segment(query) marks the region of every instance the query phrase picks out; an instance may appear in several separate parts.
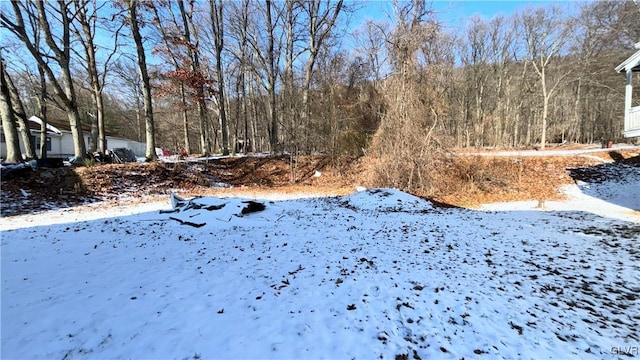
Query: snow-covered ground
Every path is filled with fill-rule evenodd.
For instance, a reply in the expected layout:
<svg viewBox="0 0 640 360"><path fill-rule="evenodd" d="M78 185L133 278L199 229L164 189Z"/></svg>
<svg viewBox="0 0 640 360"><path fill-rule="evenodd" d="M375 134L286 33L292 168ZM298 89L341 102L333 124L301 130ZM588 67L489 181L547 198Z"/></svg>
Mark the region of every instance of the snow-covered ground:
<svg viewBox="0 0 640 360"><path fill-rule="evenodd" d="M607 152L621 150L635 150L640 149L640 146L627 144L616 144L609 148L595 147L587 149L563 149L561 148L542 150L502 151L478 152L463 152L459 155L496 157L513 157L517 156L522 157L534 157L557 156L579 155L592 153ZM597 157L592 158L602 161L602 159ZM588 157L588 154L583 156Z"/></svg>
<svg viewBox="0 0 640 360"><path fill-rule="evenodd" d="M495 204L477 210L435 207L431 202L391 189L368 189L348 196L264 201L265 210L242 214L250 204L236 198L202 198L179 202L174 209L169 199L130 207L101 208L96 205L0 219L2 233L1 358L24 358L225 358L397 358L469 358L598 359L640 357L640 179L632 170L622 181L568 186L569 198L564 202Z"/></svg>

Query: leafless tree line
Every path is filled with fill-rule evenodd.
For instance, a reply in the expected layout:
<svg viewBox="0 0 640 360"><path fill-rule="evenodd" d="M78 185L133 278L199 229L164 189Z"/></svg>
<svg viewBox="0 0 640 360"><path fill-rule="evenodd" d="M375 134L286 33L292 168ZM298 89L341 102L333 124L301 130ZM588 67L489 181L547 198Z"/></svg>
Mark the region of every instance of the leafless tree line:
<svg viewBox="0 0 640 360"><path fill-rule="evenodd" d="M488 21L478 18L471 18L458 44L462 62L460 81L456 82L457 115L446 130L446 134L453 137L457 146L529 146L537 144L543 149L547 142L593 142L602 139L619 139L621 135L622 108L618 105L622 98L622 82L612 69L632 53L632 44L640 38L640 23L634 20L640 16L640 8L632 2L599 2L581 5L577 8L565 9L557 6L528 8L511 17L498 16Z"/></svg>
<svg viewBox="0 0 640 360"><path fill-rule="evenodd" d="M268 152L352 154L371 153L380 159L380 170L399 165L383 159L386 154L413 158L405 183L421 183L419 169L427 164L433 150L454 147L503 147L544 146L551 142L592 142L621 137L623 82L612 69L631 53L633 43L640 40L640 8L633 2L607 1L524 8L515 14L487 19L475 16L454 29L443 26L440 15L426 1L393 1L389 20L368 22L349 32L349 18L363 4L325 0L271 0L207 1L179 0L98 2L94 0L26 1L3 3L0 24L4 37L1 52L3 59L3 126L26 121L27 114L37 114L43 119L66 116L76 139L76 156L81 158L87 150L103 152L105 132L125 134L147 143L147 159L155 159L155 143L162 147L194 153ZM83 123L92 128L88 148L82 139ZM29 56L29 60L18 64L13 53Z"/></svg>

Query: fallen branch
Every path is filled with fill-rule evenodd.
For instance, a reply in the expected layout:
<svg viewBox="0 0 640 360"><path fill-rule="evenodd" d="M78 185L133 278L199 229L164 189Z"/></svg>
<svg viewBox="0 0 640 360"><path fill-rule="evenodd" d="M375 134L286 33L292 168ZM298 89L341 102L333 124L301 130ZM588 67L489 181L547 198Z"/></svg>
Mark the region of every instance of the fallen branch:
<svg viewBox="0 0 640 360"><path fill-rule="evenodd" d="M186 221L173 217L169 217L169 219L177 221L181 224L183 225L187 225L198 228L203 226L207 224L205 223L196 223L188 221Z"/></svg>
<svg viewBox="0 0 640 360"><path fill-rule="evenodd" d="M180 212L180 209L178 208L174 209L168 210L160 210L159 213L162 214L175 213Z"/></svg>

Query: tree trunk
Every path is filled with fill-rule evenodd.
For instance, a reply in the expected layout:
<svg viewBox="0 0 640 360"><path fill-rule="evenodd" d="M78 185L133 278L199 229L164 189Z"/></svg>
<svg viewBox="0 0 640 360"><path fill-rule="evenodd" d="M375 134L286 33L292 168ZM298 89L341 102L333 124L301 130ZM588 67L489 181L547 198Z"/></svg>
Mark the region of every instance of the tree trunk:
<svg viewBox="0 0 640 360"><path fill-rule="evenodd" d="M244 149L243 153L246 154L251 151L252 152L253 150L249 148L249 124L247 104L248 100L247 98L246 83L244 72L244 69L242 69L241 84L242 87L241 92L242 101L241 106L242 115L244 127Z"/></svg>
<svg viewBox="0 0 640 360"><path fill-rule="evenodd" d="M93 153L97 152L98 144L98 126L96 113L87 113L91 119L91 127L90 132L88 138L87 150L89 153ZM93 106L94 104L94 110L97 105L94 98Z"/></svg>
<svg viewBox="0 0 640 360"><path fill-rule="evenodd" d="M144 127L142 112L142 107L141 100L139 94L137 94L135 98L136 108L136 122L137 128L136 126L137 140L140 141L144 141L144 137L142 131Z"/></svg>
<svg viewBox="0 0 640 360"><path fill-rule="evenodd" d="M5 79L10 95L11 103L17 125L19 129L19 133L22 138L25 150L26 159L32 159L36 158L35 149L31 139L31 134L26 113L21 99L17 89L8 73L4 72Z"/></svg>
<svg viewBox="0 0 640 360"><path fill-rule="evenodd" d="M285 4L286 12L286 22L284 25L286 29L286 41L284 67L282 82L284 95L282 111L284 116L283 125L288 126L289 130L284 132L288 135L287 143L294 149L299 147L298 130L301 117L296 116L296 103L295 84L293 71L294 55L295 50L294 46L296 36L298 36L295 32L296 19L295 8L300 5L294 0L287 0Z"/></svg>
<svg viewBox="0 0 640 360"><path fill-rule="evenodd" d="M221 49L220 49L217 56L217 62L216 67L218 75L218 93L220 98L219 103L219 114L220 124L222 135L222 155L229 155L229 135L224 94L225 94L224 85L224 76L222 68L222 62Z"/></svg>
<svg viewBox="0 0 640 360"><path fill-rule="evenodd" d="M101 154L105 154L106 149L107 145L106 140L106 136L104 120L104 103L102 91L102 88L100 84L96 73L95 79L91 81L95 81L92 87L93 94L94 98L94 103L96 108L95 117L95 122L97 129L97 145L96 150ZM93 127L92 130L93 133Z"/></svg>
<svg viewBox="0 0 640 360"><path fill-rule="evenodd" d="M40 159L47 159L47 122L46 85L46 78L45 73L41 66L38 66L40 82L39 103L39 112L40 118L42 122L41 126L40 141Z"/></svg>
<svg viewBox="0 0 640 360"><path fill-rule="evenodd" d="M70 68L70 45L69 28L70 20L68 17L68 6L60 2L60 12L62 16L63 36L63 48L61 49L56 45L56 41L50 32L43 3L37 1L41 28L45 29L44 33L47 44L56 52L56 60L60 67L62 86L58 91L58 96L62 99L65 104L65 108L71 129L74 146L74 154L77 163L86 157L86 150L83 132L81 125L81 121L78 110L76 93ZM50 70L48 74L51 81L58 78ZM64 94L64 96L60 93L60 89Z"/></svg>
<svg viewBox="0 0 640 360"><path fill-rule="evenodd" d="M303 86L302 91L302 103L301 124L303 129L302 140L302 145L305 151L305 152L309 152L309 133L311 126L310 120L309 97L310 86L312 75L313 68L315 61L317 50L310 52L305 68L305 74Z"/></svg>
<svg viewBox="0 0 640 360"><path fill-rule="evenodd" d="M105 119L104 112L104 103L102 93L102 89L101 88L93 91L97 91L96 100L96 106L98 130L98 152L101 154L105 154L108 145L106 140Z"/></svg>
<svg viewBox="0 0 640 360"><path fill-rule="evenodd" d="M546 140L547 122L549 102L549 95L547 91L546 82L545 69L543 66L541 73L541 83L543 95L543 111L542 118L541 137L541 141L540 150L544 150L546 145Z"/></svg>
<svg viewBox="0 0 640 360"><path fill-rule="evenodd" d="M580 108L581 94L582 78L579 77L576 92L576 96L574 104L574 122L571 127L574 129L569 136L571 140L569 141L579 142L580 136Z"/></svg>
<svg viewBox="0 0 640 360"><path fill-rule="evenodd" d="M90 152L96 151L104 155L107 147L104 119L104 112L105 113L103 96L104 80L104 72L102 81L98 69L98 64L96 59L95 28L97 21L97 10L95 0L74 0L77 13L77 20L80 24L82 28L82 36L79 30L76 30L77 36L82 44L85 53L86 67L89 77L95 109L94 117L92 119L92 125L90 141ZM109 55L105 61L105 73L106 71L106 65L112 56L116 51L118 45L117 40L120 29L114 32L115 39L113 52ZM89 14L88 9L93 6L93 13ZM92 5L89 4L93 1Z"/></svg>
<svg viewBox="0 0 640 360"><path fill-rule="evenodd" d="M189 135L189 127L188 112L185 93L184 84L180 84L180 88L182 104L182 111L183 133L183 142L184 150L187 154L191 154L191 149Z"/></svg>
<svg viewBox="0 0 640 360"><path fill-rule="evenodd" d="M268 72L268 83L269 105L269 117L270 121L269 136L271 150L272 154L278 151L278 127L276 103L276 94L275 85L276 81L275 64L275 36L273 27L271 10L272 4L271 0L266 0L266 9L268 40L267 60Z"/></svg>
<svg viewBox="0 0 640 360"><path fill-rule="evenodd" d="M215 45L216 65L218 88L218 94L219 118L222 135L222 155L229 155L229 135L227 121L225 98L224 79L222 60L222 53L224 46L224 13L223 2L220 0L210 0L210 14Z"/></svg>
<svg viewBox="0 0 640 360"><path fill-rule="evenodd" d="M6 157L5 161L8 163L17 163L22 161L22 158L16 126L16 120L11 101L11 96L6 77L4 62L0 59L0 114L3 120L2 123L6 145Z"/></svg>
<svg viewBox="0 0 640 360"><path fill-rule="evenodd" d="M250 102L252 113L250 124L251 128L251 143L253 148L253 152L263 152L262 141L260 141L260 146L258 146L258 126L257 124L259 116L258 117L257 104L256 105L257 98L254 92L254 86L249 86L248 91L248 97L253 100ZM248 82L251 85L252 81L251 77Z"/></svg>
<svg viewBox="0 0 640 360"><path fill-rule="evenodd" d="M191 69L192 73L202 75L199 52L191 47L192 41L190 27L195 27L193 23L193 6L187 15L184 4L184 0L177 1L183 23L185 40L189 45L187 48L188 55L191 60ZM207 130L207 126L209 121L209 116L206 104L205 89L205 85L198 85L195 90L197 97L200 134L200 140L202 152L205 156L209 154L209 134ZM196 39L195 47L198 48L198 42ZM195 33L195 37L197 40L197 33ZM185 133L185 137L189 136Z"/></svg>
<svg viewBox="0 0 640 360"><path fill-rule="evenodd" d="M146 161L154 161L158 159L155 150L155 136L151 90L150 81L147 69L145 52L139 28L137 16L137 0L129 0L127 4L129 13L129 19L133 37L136 45L138 66L141 79L144 105L145 123L146 145L145 155Z"/></svg>

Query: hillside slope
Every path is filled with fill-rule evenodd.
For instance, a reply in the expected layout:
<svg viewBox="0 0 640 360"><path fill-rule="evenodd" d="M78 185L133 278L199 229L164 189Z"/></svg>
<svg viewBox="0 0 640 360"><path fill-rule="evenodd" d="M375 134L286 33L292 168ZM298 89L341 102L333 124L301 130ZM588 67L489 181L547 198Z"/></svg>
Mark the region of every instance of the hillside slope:
<svg viewBox="0 0 640 360"><path fill-rule="evenodd" d="M165 195L172 191L187 195L235 195L254 197L258 194L281 193L340 195L351 193L358 186L380 186L375 179L363 178L368 158L332 158L328 156L301 156L294 160L287 156L272 157L243 157L196 159L180 162L109 164L77 168L39 169L2 182L1 198L3 215L26 213L45 209L105 200L139 200L150 196ZM577 151L549 156L526 156L516 155L502 156L498 153L479 155L461 153L442 160L437 168L428 170L434 173L433 190L429 193L415 193L417 195L455 206L476 206L482 203L525 200L552 200L564 197L558 190L561 185L610 177L615 177L615 170L602 171L601 165L620 166L640 166L640 148L620 150ZM291 181L293 173L296 179L295 185Z"/></svg>

